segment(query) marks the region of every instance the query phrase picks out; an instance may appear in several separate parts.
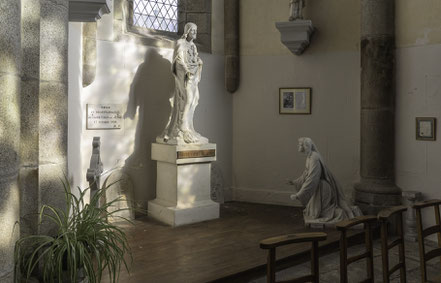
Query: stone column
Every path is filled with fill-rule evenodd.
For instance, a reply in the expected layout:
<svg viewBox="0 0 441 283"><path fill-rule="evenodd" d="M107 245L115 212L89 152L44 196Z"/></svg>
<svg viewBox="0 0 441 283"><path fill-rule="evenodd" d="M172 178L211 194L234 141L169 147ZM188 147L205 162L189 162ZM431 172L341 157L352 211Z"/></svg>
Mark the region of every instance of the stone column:
<svg viewBox="0 0 441 283"><path fill-rule="evenodd" d="M20 107L21 115L21 136L20 157L21 161L20 172L20 212L21 218L20 229L22 234L35 234L38 230L38 220L39 198L38 171L39 123L40 119L39 114L39 108L40 66L40 1L30 0L22 0L22 36L21 34L23 60L22 69L23 79L21 85L21 103Z"/></svg>
<svg viewBox="0 0 441 283"><path fill-rule="evenodd" d="M63 173L67 174L67 161L68 99L68 25L69 13L68 15L69 4L69 0L40 0L41 5L40 32L40 88L39 97L39 143L38 154L39 188L41 204L50 204L62 208L65 206L65 202L64 191L59 178L63 178Z"/></svg>
<svg viewBox="0 0 441 283"><path fill-rule="evenodd" d="M225 68L225 84L226 88L230 93L234 93L238 89L239 85L240 77L240 68L239 45L239 17L240 15L239 10L239 0L224 0L224 30Z"/></svg>
<svg viewBox="0 0 441 283"><path fill-rule="evenodd" d="M21 39L20 41L21 28L20 24L21 4L21 0L4 0L0 2L0 20L2 24L0 26L0 282L13 282L14 252L14 245L19 235L19 194L18 183L19 161L20 137L20 85L21 79L20 75L21 63Z"/></svg>
<svg viewBox="0 0 441 283"><path fill-rule="evenodd" d="M374 214L385 207L401 204L401 194L400 189L394 185L394 150L395 88L394 65L395 58L394 51L394 18L395 0L361 0L361 143L360 147L361 161L361 182L355 185L355 201L365 213Z"/></svg>
<svg viewBox="0 0 441 283"><path fill-rule="evenodd" d="M22 33L23 75L21 95L21 148L20 152L21 160L20 178L21 216L20 232L33 234L38 232L38 219L36 215L43 204L49 204L64 208L64 191L60 180L63 176L63 172L67 174L66 166L67 146L67 68L68 0L39 0L22 0Z"/></svg>

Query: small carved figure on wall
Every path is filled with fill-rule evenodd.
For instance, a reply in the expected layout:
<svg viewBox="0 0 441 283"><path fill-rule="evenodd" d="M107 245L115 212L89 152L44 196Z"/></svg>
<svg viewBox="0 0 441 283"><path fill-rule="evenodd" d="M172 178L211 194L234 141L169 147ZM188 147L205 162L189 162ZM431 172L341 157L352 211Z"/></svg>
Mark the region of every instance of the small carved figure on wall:
<svg viewBox="0 0 441 283"><path fill-rule="evenodd" d="M181 39L177 40L173 56L172 66L172 70L175 80L175 91L173 97L170 99L171 109L169 120L163 133L157 138L157 142L173 144L201 144L208 143L208 139L196 132L193 125L193 118L196 107L198 105L199 95L198 85L201 78L202 67L203 63L201 59L198 55L197 47L193 41L197 38L197 26L193 23L187 23L184 28L184 33Z"/></svg>
<svg viewBox="0 0 441 283"><path fill-rule="evenodd" d="M289 21L295 21L293 20L303 19L302 11L305 6L305 0L290 0L290 14Z"/></svg>
<svg viewBox="0 0 441 283"><path fill-rule="evenodd" d="M300 201L303 206L305 206L304 215L305 224L318 223L334 223L361 215L361 210L355 206L350 206L346 200L342 189L331 172L325 164L317 148L311 139L307 137L303 137L298 140L298 151L307 155L306 162L306 167L302 175L298 178L294 180L289 180L289 184L295 186L297 193L291 195L291 199Z"/></svg>

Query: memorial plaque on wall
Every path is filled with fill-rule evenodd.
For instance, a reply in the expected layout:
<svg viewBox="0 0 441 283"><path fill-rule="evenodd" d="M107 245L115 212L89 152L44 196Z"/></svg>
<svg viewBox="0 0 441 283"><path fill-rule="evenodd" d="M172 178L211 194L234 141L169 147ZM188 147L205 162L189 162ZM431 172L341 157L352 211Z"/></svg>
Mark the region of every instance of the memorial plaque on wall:
<svg viewBox="0 0 441 283"><path fill-rule="evenodd" d="M89 130L103 130L122 129L123 123L123 105L119 104L86 104L87 119L86 128Z"/></svg>

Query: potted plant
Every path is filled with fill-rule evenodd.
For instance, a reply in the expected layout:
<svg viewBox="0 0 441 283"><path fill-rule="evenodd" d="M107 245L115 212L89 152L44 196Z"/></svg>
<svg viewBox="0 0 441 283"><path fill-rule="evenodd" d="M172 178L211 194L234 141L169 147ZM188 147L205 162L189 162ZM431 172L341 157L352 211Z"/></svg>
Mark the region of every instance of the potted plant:
<svg viewBox="0 0 441 283"><path fill-rule="evenodd" d="M99 188L87 204L85 200L85 195L90 189L88 188L82 191L78 188L79 196L75 196L71 191L68 180L62 181L65 193L67 209L63 210L49 205L43 205L39 213L39 226L45 220L52 222L58 230L56 236L40 235L31 235L23 237L16 242L15 249L15 281L20 282L21 273L28 280L35 270L44 282L81 282L82 272L89 282L100 282L103 272L107 269L111 282L117 282L122 264L128 272L128 266L125 256L126 252L131 257L127 239L124 232L116 226L108 222L107 218L120 210L108 212L107 208L113 205L118 199L105 203L100 203L100 199L105 193L106 188Z"/></svg>

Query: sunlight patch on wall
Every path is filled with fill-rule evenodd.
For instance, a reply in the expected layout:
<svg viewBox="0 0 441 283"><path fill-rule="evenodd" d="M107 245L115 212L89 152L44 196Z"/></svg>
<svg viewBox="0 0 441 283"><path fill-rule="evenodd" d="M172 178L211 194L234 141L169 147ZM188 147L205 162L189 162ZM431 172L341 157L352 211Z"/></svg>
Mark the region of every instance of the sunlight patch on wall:
<svg viewBox="0 0 441 283"><path fill-rule="evenodd" d="M4 204L1 205L2 209L0 212L0 222L5 229L0 229L0 250L4 251L14 246L13 244L17 238L19 234L19 229L18 225L19 217L19 211L18 207L19 199L19 194L17 185L15 182L11 182L10 184L1 184L9 187L5 188L1 188L9 192L9 194L3 194L2 197L7 197L0 201Z"/></svg>

